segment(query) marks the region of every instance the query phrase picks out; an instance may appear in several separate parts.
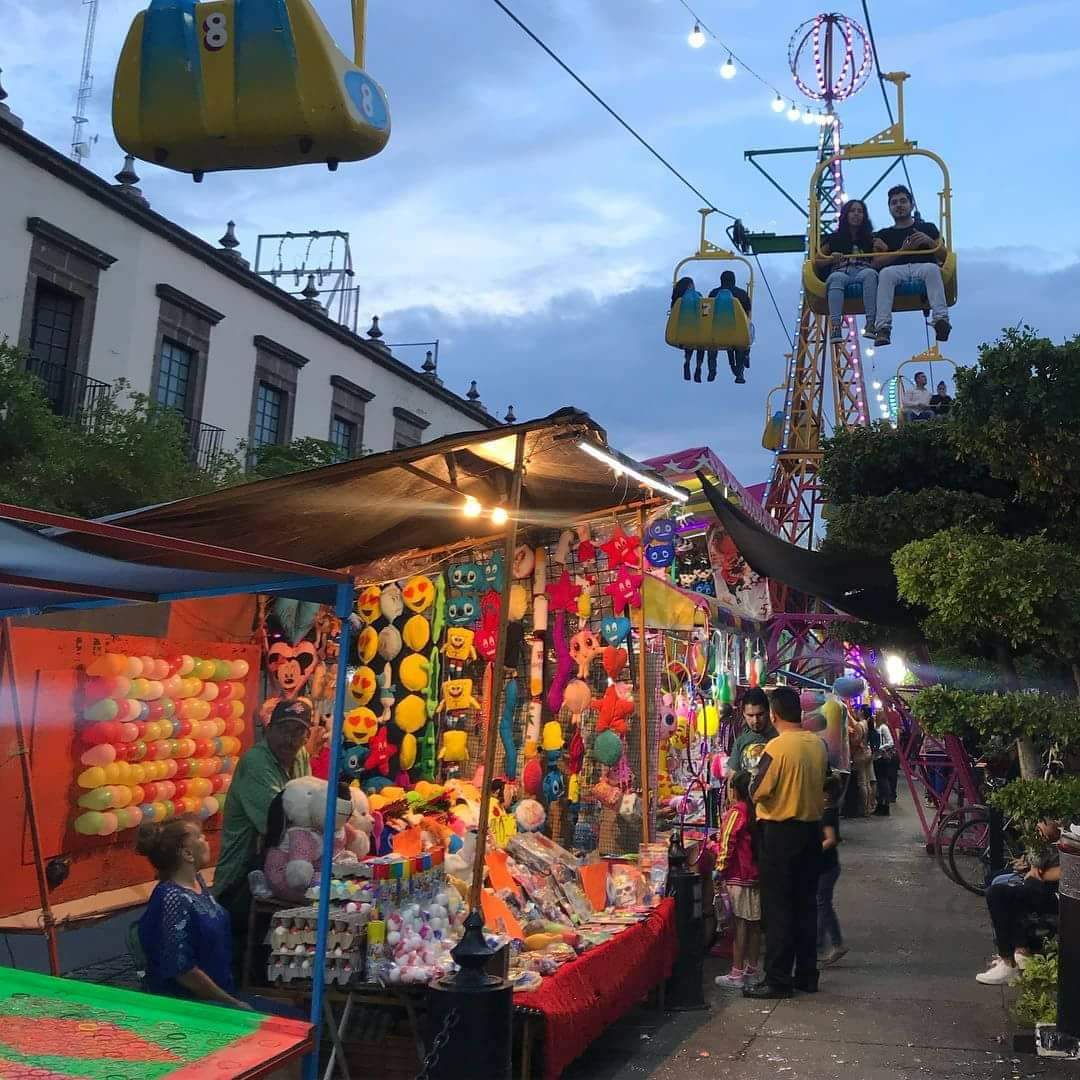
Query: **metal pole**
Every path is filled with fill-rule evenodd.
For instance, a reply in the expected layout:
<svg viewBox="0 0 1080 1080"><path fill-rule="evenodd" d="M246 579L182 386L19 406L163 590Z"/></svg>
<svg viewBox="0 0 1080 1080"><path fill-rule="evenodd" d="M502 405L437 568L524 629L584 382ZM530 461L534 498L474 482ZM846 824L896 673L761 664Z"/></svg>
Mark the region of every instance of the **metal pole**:
<svg viewBox="0 0 1080 1080"><path fill-rule="evenodd" d="M649 760L650 738L648 723L650 698L647 681L646 632L647 627L646 606L646 593L643 587L641 604L638 614L639 645L638 650L639 745L640 765L640 776L642 791L642 840L647 844L651 839L650 811L651 800ZM646 517L644 508L639 508L638 513L639 538L644 546ZM705 219L703 215L703 231Z"/></svg>
<svg viewBox="0 0 1080 1080"><path fill-rule="evenodd" d="M54 976L61 975L55 923L48 897L48 886L37 819L31 765L22 725L18 694L18 682L11 636L10 619L4 617L0 631L0 684L2 684L5 671L10 682L10 695L16 741L16 753L19 758L23 781L27 820L30 833L42 912L42 923L47 944L50 972Z"/></svg>
<svg viewBox="0 0 1080 1080"><path fill-rule="evenodd" d="M510 571L517 539L525 442L524 432L519 432L516 438L514 467L508 511L509 515L504 544L504 563L506 570L500 603L499 618L493 667L493 685L502 688L506 654L509 596L513 581ZM469 901L471 911L479 911L484 869L484 859L489 828L489 814L497 739L489 731L486 736L484 760L484 769L475 858ZM493 722L497 712L494 701L490 713Z"/></svg>
<svg viewBox="0 0 1080 1080"><path fill-rule="evenodd" d="M352 7L354 42L354 63L357 68L363 68L365 56L365 30L366 0L352 0Z"/></svg>
<svg viewBox="0 0 1080 1080"><path fill-rule="evenodd" d="M337 677L330 738L330 757L328 769L328 795L323 826L324 834L320 865L320 886L318 903L317 936L312 974L311 1022L315 1027L313 1050L304 1058L304 1080L317 1080L325 988L324 979L325 957L328 932L330 892L337 804L336 789L341 766L341 744L347 682L347 666L351 648L352 625L350 619L353 607L353 587L351 583L338 585L336 592L335 613L341 621Z"/></svg>

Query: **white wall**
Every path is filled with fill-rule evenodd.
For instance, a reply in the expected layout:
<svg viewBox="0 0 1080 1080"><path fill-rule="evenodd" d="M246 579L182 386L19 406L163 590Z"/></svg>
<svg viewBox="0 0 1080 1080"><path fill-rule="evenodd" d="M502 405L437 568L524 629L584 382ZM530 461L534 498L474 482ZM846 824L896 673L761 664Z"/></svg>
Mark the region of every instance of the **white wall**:
<svg viewBox="0 0 1080 1080"><path fill-rule="evenodd" d="M201 420L226 430L225 448L248 435L255 364L254 334L262 334L310 359L299 372L292 437L328 438L332 392L330 376L340 375L376 395L365 407L363 446L376 451L392 448L395 407L401 407L431 422L422 439L424 443L448 433L481 428L482 422L462 409L383 367L353 347L324 332L61 177L30 161L5 142L0 140L0 336L18 342L31 245L26 219L35 215L115 257L117 261L100 275L99 296L87 375L108 382L125 377L135 390L149 393L160 302L154 291L158 283L168 284L227 315L212 331Z"/></svg>

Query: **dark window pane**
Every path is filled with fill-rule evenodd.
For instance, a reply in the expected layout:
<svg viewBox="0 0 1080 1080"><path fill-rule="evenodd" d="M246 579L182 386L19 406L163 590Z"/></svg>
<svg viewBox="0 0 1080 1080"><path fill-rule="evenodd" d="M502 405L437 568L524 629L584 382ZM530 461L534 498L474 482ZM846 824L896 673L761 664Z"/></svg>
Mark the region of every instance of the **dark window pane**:
<svg viewBox="0 0 1080 1080"><path fill-rule="evenodd" d="M355 452L356 434L356 424L336 414L332 420L330 432L330 442L339 449L343 457L349 457Z"/></svg>
<svg viewBox="0 0 1080 1080"><path fill-rule="evenodd" d="M267 383L259 381L257 388L253 442L256 447L271 444L279 444L282 440L285 402L285 392Z"/></svg>
<svg viewBox="0 0 1080 1080"><path fill-rule="evenodd" d="M31 356L30 369L36 373L43 382L46 396L55 409L61 409L64 401L69 367L73 367L74 345L73 330L77 299L64 291L39 283L36 290L29 349Z"/></svg>
<svg viewBox="0 0 1080 1080"><path fill-rule="evenodd" d="M414 425L398 418L395 423L393 442L393 449L411 448L420 445L422 438L422 432Z"/></svg>
<svg viewBox="0 0 1080 1080"><path fill-rule="evenodd" d="M190 392L194 366L194 355L192 351L168 339L164 339L162 345L157 385L155 389L155 396L158 403L167 407L173 408L185 415L189 412Z"/></svg>

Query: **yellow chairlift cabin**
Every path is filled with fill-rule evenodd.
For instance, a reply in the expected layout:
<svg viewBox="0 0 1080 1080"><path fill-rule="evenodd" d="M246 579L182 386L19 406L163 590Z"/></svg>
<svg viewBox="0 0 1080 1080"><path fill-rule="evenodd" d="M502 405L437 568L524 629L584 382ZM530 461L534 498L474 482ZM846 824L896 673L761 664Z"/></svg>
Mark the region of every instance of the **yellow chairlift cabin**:
<svg viewBox="0 0 1080 1080"><path fill-rule="evenodd" d="M882 77L895 85L897 96L897 118L895 123L870 139L841 149L840 153L821 161L812 175L810 183L809 250L803 269L803 286L809 307L817 314L828 314L826 284L815 268L815 262L823 257L821 248L825 238L822 234L821 209L816 193L823 173L836 163L881 158L923 157L935 162L942 174L942 188L939 194L939 243L930 253L946 252L941 271L948 306L954 305L957 297L957 260L952 245L951 220L951 187L948 169L943 159L931 151L920 148L905 137L903 83L909 76L906 72L886 73ZM921 311L928 306L924 291L915 283L905 282L898 286L894 296L893 311ZM844 315L864 315L861 283L853 282L845 288Z"/></svg>
<svg viewBox="0 0 1080 1080"><path fill-rule="evenodd" d="M198 183L208 171L270 168L322 161L333 171L339 162L362 160L381 152L390 137L390 106L384 91L363 69L365 0L350 0L354 37L354 60L340 52L309 0L151 0L147 9L136 15L121 52L114 85L112 126L120 146L141 159L192 175Z"/></svg>
<svg viewBox="0 0 1080 1080"><path fill-rule="evenodd" d="M787 385L786 383L773 387L768 393L765 400L765 422L761 444L764 449L775 452L781 449L783 433L784 413L784 402L782 401L779 409L774 409L773 404L774 395L787 390Z"/></svg>
<svg viewBox="0 0 1080 1080"><path fill-rule="evenodd" d="M691 286L678 293L683 268L692 262L739 262L747 267L748 275L745 290L752 301L754 278L752 264L742 256L713 244L706 237L706 222L713 209L702 209L698 251L677 263L673 275L673 294L677 293L667 319L665 339L668 345L684 349L729 350L748 350L753 342L750 318L742 305L728 289L719 289L714 296L706 295Z"/></svg>
<svg viewBox="0 0 1080 1080"><path fill-rule="evenodd" d="M900 364L894 377L896 422L898 426L908 421L905 408L905 381L903 370L912 365L929 367L928 383L932 394L936 393L937 381L934 374L934 363L949 365L953 372L953 381L955 387L955 376L958 366L954 361L941 355L938 343L933 343L928 349L911 357ZM947 408L932 407L936 415L945 415ZM913 380L911 386L915 385Z"/></svg>

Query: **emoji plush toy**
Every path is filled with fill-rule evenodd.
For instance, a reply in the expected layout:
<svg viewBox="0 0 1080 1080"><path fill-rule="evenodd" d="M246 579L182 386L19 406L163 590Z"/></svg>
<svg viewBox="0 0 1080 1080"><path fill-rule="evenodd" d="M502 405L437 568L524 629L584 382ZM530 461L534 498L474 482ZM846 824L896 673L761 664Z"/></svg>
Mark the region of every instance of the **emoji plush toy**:
<svg viewBox="0 0 1080 1080"><path fill-rule="evenodd" d="M435 598L435 588L430 579L422 575L418 575L408 579L402 592L402 596L405 606L412 612L417 614L421 613L431 606Z"/></svg>
<svg viewBox="0 0 1080 1080"><path fill-rule="evenodd" d="M380 605L381 591L378 586L366 586L360 593L357 602L357 612L364 623L369 624L375 621L380 615Z"/></svg>

